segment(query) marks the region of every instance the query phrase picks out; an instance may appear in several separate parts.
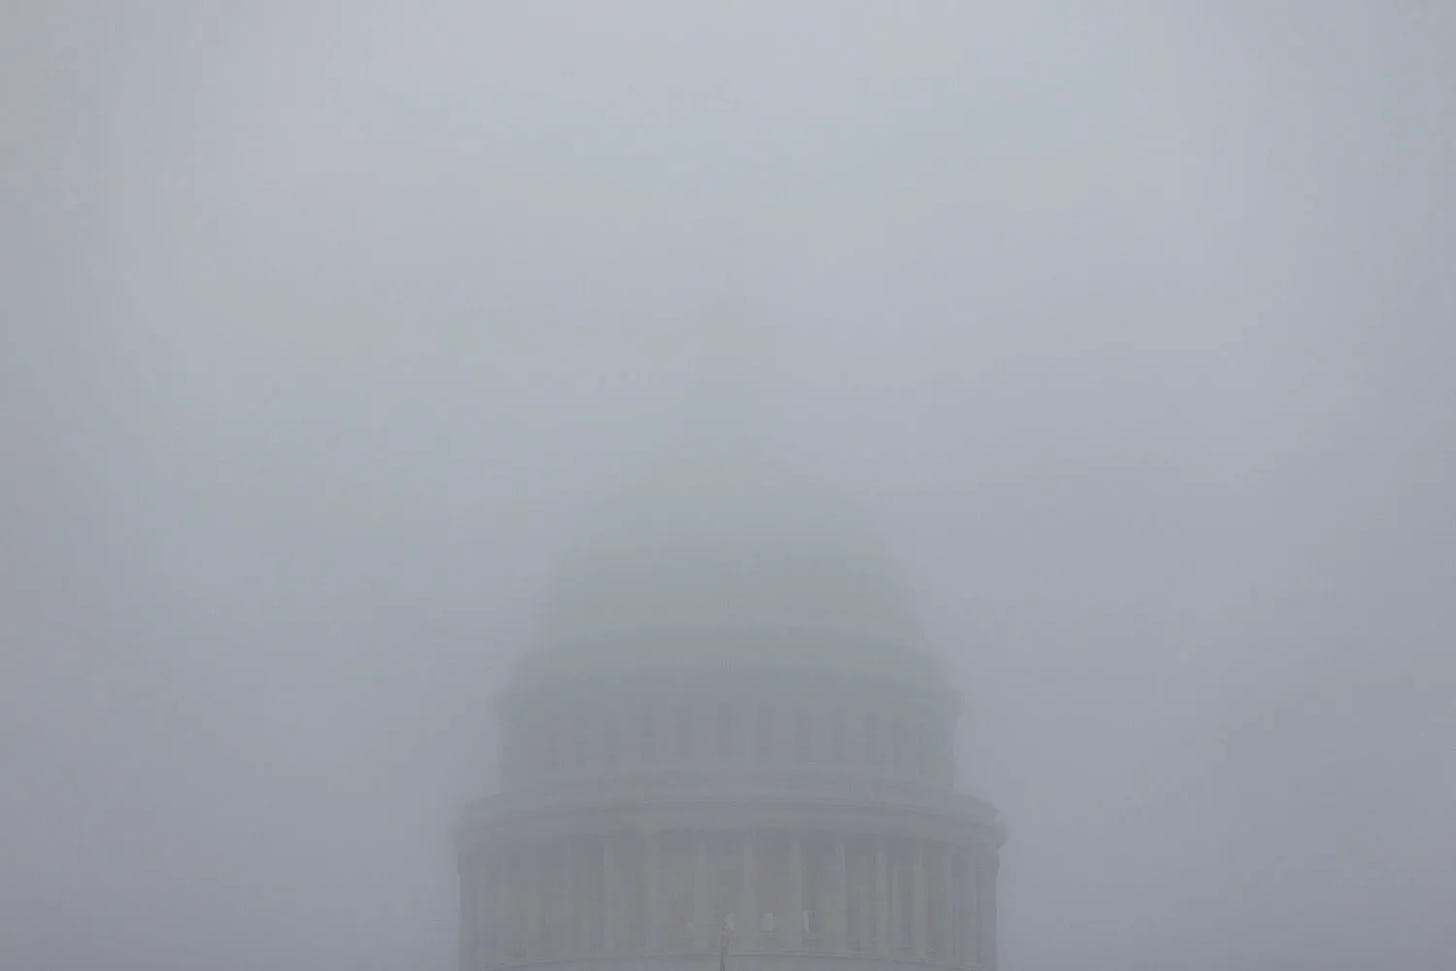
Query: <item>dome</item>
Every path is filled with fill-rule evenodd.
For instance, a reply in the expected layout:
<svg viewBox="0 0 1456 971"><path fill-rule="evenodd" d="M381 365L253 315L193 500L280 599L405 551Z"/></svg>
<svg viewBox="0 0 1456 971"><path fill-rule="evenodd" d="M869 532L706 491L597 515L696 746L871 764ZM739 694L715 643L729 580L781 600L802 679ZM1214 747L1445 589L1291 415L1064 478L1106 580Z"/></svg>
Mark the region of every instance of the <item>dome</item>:
<svg viewBox="0 0 1456 971"><path fill-rule="evenodd" d="M915 612L887 550L844 497L758 453L725 449L719 439L710 452L695 444L595 509L544 601L538 637L497 699L499 784L496 793L472 807L458 833L462 967L468 971L699 971L727 957L761 971L811 967L825 971L918 967L930 971L995 971L996 871L1004 835L993 808L956 786L956 726L961 700L923 647Z"/></svg>
<svg viewBox="0 0 1456 971"><path fill-rule="evenodd" d="M541 663L584 671L641 663L656 665L760 663L894 669L923 659L916 611L886 548L844 496L758 452L698 449L682 454L598 507L545 599L534 655Z"/></svg>

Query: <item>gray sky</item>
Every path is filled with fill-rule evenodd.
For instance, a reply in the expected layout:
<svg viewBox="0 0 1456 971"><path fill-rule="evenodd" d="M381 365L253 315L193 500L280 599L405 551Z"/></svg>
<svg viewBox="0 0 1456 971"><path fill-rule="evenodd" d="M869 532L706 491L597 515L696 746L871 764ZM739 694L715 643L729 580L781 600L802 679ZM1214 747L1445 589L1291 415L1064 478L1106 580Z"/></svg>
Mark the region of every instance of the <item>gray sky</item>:
<svg viewBox="0 0 1456 971"><path fill-rule="evenodd" d="M969 696L962 775L1005 814L1002 945L1007 970L1436 968L1456 964L1456 518L1456 326L1456 7L1443 2L1295 4L143 4L19 3L0 12L0 637L0 964L23 969L446 969L454 961L453 819L492 776L489 693L530 629L532 604L589 498L646 461L678 431L728 322L749 320L763 378L730 407L870 507L913 582L927 627Z"/></svg>

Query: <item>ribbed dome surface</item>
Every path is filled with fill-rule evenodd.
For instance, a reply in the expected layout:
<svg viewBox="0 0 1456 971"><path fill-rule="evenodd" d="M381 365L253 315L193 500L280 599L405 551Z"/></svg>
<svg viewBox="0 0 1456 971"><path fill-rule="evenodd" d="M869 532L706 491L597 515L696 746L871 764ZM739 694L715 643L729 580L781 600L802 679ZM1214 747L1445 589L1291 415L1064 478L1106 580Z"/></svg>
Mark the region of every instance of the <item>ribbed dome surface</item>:
<svg viewBox="0 0 1456 971"><path fill-rule="evenodd" d="M535 654L541 661L590 666L637 661L653 663L768 661L782 664L903 665L914 661L921 638L913 606L883 545L842 496L758 452L698 449L680 454L598 509L546 599Z"/></svg>

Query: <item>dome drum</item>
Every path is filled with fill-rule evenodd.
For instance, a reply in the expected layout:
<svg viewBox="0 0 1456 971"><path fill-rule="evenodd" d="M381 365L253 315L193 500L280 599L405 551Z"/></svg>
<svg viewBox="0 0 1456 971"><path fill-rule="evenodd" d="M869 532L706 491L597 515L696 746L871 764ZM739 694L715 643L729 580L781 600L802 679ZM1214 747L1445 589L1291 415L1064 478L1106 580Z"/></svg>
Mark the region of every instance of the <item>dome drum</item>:
<svg viewBox="0 0 1456 971"><path fill-rule="evenodd" d="M468 966L485 970L533 965L596 967L604 960L668 961L662 967L680 968L714 955L724 932L737 969L754 957L766 968L798 968L804 958L837 957L953 968L989 968L994 962L996 833L949 823L910 832L888 816L870 824L852 812L827 828L822 807L703 820L686 813L579 831L559 827L503 827L462 848L463 899L473 933L464 943Z"/></svg>
<svg viewBox="0 0 1456 971"><path fill-rule="evenodd" d="M941 667L925 648L915 612L883 550L838 503L792 477L740 476L713 458L616 509L588 536L547 599L536 644L520 660L498 701L499 793L469 810L458 834L461 896L460 971L502 971L524 967L629 971L714 971L725 928L732 971L866 971L899 968L995 969L996 875L1004 833L991 806L957 789L956 728L962 704Z"/></svg>
<svg viewBox="0 0 1456 971"><path fill-rule="evenodd" d="M955 785L954 726L958 705L952 694L815 676L811 673L741 672L716 679L675 677L613 682L589 690L586 685L561 683L503 697L499 706L503 788L534 788L579 784L604 785L616 779L728 777L789 772L850 781L877 780L892 783L946 788Z"/></svg>

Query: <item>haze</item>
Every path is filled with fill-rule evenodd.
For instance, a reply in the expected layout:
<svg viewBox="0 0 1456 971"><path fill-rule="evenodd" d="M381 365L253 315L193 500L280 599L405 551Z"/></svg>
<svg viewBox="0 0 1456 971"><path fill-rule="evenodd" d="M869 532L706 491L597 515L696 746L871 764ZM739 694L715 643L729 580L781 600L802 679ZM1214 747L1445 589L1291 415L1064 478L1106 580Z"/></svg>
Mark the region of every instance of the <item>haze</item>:
<svg viewBox="0 0 1456 971"><path fill-rule="evenodd" d="M1000 965L1006 969L1435 969L1456 966L1456 525L1456 407L1449 370L1456 353L1456 8L1444 3L1114 4L33 4L0 14L4 216L0 226L0 566L0 966L18 969L448 969L455 960L454 824L464 803L493 786L492 691L531 633L542 588L597 497L650 463L707 408L853 496L901 562L928 632L968 697L960 776L1004 815Z"/></svg>

